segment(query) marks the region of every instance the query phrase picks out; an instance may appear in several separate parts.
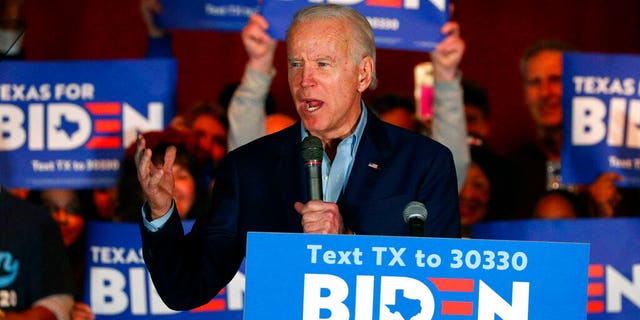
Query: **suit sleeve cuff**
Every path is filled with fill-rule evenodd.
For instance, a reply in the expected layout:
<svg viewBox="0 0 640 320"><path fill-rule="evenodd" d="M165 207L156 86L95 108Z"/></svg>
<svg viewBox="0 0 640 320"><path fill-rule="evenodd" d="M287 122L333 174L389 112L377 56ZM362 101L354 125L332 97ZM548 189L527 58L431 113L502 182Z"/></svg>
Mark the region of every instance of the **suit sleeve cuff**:
<svg viewBox="0 0 640 320"><path fill-rule="evenodd" d="M151 210L147 201L144 203L141 210L143 222L144 226L151 232L156 232L162 228L166 223L175 210L175 201L172 201L171 207L167 213L163 216L157 219L150 221L146 218L150 215Z"/></svg>

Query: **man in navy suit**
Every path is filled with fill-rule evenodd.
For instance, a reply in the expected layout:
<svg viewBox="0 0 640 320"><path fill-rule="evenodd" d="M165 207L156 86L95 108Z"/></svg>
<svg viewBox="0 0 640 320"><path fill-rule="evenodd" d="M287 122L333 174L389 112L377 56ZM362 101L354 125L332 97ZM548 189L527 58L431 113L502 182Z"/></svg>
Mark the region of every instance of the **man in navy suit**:
<svg viewBox="0 0 640 320"><path fill-rule="evenodd" d="M335 5L317 5L303 9L297 13L287 33L288 79L295 106L301 120L287 129L252 142L230 153L220 166L213 193L213 208L210 214L196 221L191 232L185 236L172 199L173 181L171 170L176 150L170 147L165 154L163 164L151 164L151 151L145 147L144 139L138 138L136 158L138 177L148 202L143 207L144 218L141 227L144 257L158 292L171 309L191 309L207 302L232 279L245 255L246 235L247 231L293 232L345 234L409 235L408 228L401 213L410 201L421 201L429 211L424 226L424 235L432 237L460 237L456 176L451 152L444 146L428 138L384 123L369 111L361 100L362 93L375 85L375 48L372 30L365 18L352 8ZM306 188L306 174L301 153L301 140L310 135L318 137L324 146L323 177L323 200L310 200Z"/></svg>

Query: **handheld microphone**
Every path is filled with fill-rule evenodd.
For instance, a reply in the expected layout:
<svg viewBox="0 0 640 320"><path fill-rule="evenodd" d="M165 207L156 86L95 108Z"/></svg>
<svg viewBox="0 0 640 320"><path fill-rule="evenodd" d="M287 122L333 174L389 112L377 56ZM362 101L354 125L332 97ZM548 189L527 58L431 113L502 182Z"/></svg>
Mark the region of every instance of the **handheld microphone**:
<svg viewBox="0 0 640 320"><path fill-rule="evenodd" d="M309 135L302 142L302 155L307 172L307 183L309 198L311 200L323 200L322 183L322 171L323 148L321 140L319 138Z"/></svg>
<svg viewBox="0 0 640 320"><path fill-rule="evenodd" d="M426 219L427 215L427 210L423 203L416 201L412 201L408 203L403 212L403 216L404 220L408 225L409 229L409 235L416 237L424 237L424 223Z"/></svg>

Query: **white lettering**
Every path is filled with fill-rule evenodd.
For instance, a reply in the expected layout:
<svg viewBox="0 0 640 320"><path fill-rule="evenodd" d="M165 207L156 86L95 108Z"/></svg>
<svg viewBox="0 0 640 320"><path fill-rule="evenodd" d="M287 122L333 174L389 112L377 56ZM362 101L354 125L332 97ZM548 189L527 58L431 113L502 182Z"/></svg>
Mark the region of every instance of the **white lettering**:
<svg viewBox="0 0 640 320"><path fill-rule="evenodd" d="M600 99L589 97L574 97L572 105L573 109L572 113L573 117L572 126L572 145L592 145L602 141L606 133L606 127L603 120L606 113L606 108L604 104Z"/></svg>
<svg viewBox="0 0 640 320"><path fill-rule="evenodd" d="M244 297L246 282L246 276L242 273L238 271L226 288L227 290L227 309L231 311L236 311L244 309Z"/></svg>
<svg viewBox="0 0 640 320"><path fill-rule="evenodd" d="M349 290L347 283L341 278L337 276L324 274L305 274L304 280L303 309L302 320L312 320L325 319L330 320L345 319L349 319L350 315L348 307L342 302L347 298ZM322 309L330 310L331 316L328 318L321 318L320 313ZM329 290L329 294L323 294L323 289Z"/></svg>
<svg viewBox="0 0 640 320"><path fill-rule="evenodd" d="M624 296L636 306L640 308L640 264L635 264L632 269L632 277L631 281L625 277L613 267L609 265L606 266L606 308L608 313L618 313L622 312L622 297Z"/></svg>
<svg viewBox="0 0 640 320"><path fill-rule="evenodd" d="M148 109L146 117L141 114L130 105L127 103L123 103L123 146L126 147L135 141L138 133L142 132L158 130L162 130L164 126L163 121L163 104L158 102L153 102L148 104Z"/></svg>
<svg viewBox="0 0 640 320"><path fill-rule="evenodd" d="M605 122L604 119L607 114L607 108L602 100L594 97L574 97L572 103L572 121L571 125L572 139L572 144L577 146L594 145L599 143L607 136L607 145L618 147L623 146L640 149L640 100L630 100L628 110L626 110L626 104L627 100L624 98L610 98L608 126ZM624 140L626 127L626 143Z"/></svg>
<svg viewBox="0 0 640 320"><path fill-rule="evenodd" d="M90 278L91 288L90 299L93 312L97 315L113 315L122 313L127 309L128 303L128 298L124 291L126 281L123 275L117 270L109 268L93 267L90 271Z"/></svg>
<svg viewBox="0 0 640 320"><path fill-rule="evenodd" d="M92 246L90 249L91 255L91 259L93 263L107 264L144 264L143 256L141 248L137 249L132 248L114 247L105 247Z"/></svg>
<svg viewBox="0 0 640 320"><path fill-rule="evenodd" d="M76 83L58 83L54 85L54 96L55 100L61 100L63 99L72 101L81 99L82 100L94 100L94 95L95 89L93 83L84 83L80 84Z"/></svg>
<svg viewBox="0 0 640 320"><path fill-rule="evenodd" d="M512 300L511 305L506 301L484 282L479 280L478 316L477 320L494 320L496 315L505 320L528 320L529 295L529 282L513 282L512 287Z"/></svg>
<svg viewBox="0 0 640 320"><path fill-rule="evenodd" d="M584 94L595 95L599 94L610 95L619 95L630 96L635 94L635 80L632 78L628 78L622 79L616 78L588 76L574 76L572 80L574 84L574 91L578 94Z"/></svg>
<svg viewBox="0 0 640 320"><path fill-rule="evenodd" d="M27 134L23 127L25 118L21 109L15 105L5 104L0 104L0 151L9 151L18 149L24 144L27 138Z"/></svg>

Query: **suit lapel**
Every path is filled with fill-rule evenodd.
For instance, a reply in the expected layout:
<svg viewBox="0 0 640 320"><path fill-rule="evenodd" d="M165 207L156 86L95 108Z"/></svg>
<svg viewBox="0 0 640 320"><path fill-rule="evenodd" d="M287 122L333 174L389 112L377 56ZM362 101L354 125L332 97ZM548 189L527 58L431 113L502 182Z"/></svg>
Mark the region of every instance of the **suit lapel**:
<svg viewBox="0 0 640 320"><path fill-rule="evenodd" d="M371 189L375 186L382 175L391 156L391 149L389 139L385 132L383 122L369 109L367 123L362 136L345 190L338 202L347 204L352 203L362 203L371 198ZM346 211L343 215L349 215Z"/></svg>
<svg viewBox="0 0 640 320"><path fill-rule="evenodd" d="M274 179L281 179L280 199L287 209L292 214L294 219L299 219L299 214L293 209L293 205L296 201L305 202L307 198L306 193L305 179L303 162L301 154L300 129L301 123L299 120L296 124L282 132L285 136L278 145L276 149L278 159L275 171Z"/></svg>

